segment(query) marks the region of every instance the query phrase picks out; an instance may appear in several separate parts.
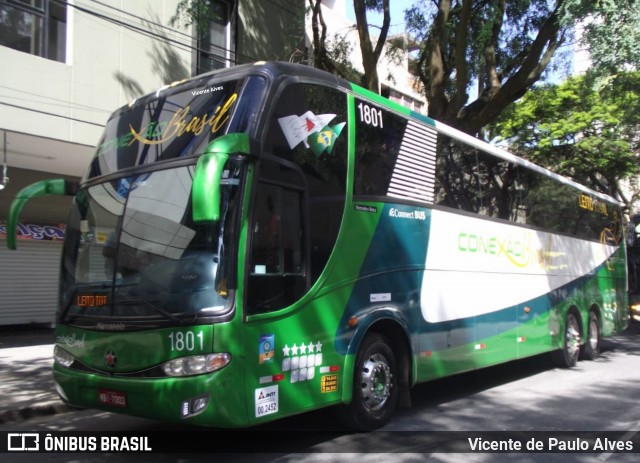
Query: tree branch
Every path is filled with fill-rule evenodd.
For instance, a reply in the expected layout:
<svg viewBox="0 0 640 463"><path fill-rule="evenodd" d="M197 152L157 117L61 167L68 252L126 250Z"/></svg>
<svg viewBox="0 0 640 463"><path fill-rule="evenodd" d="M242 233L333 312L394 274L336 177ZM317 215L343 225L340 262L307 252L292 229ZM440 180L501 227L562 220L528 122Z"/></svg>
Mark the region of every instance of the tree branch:
<svg viewBox="0 0 640 463"><path fill-rule="evenodd" d="M498 46L499 37L503 24L503 19L505 11L505 0L498 1L497 12L496 12L492 27L491 37L485 48L484 55L485 59L487 83L489 88L499 88L501 84L497 68L496 50Z"/></svg>
<svg viewBox="0 0 640 463"><path fill-rule="evenodd" d="M389 0L382 0L383 18L383 24L375 48L373 47L370 36L367 15L367 8L365 0L354 0L354 10L356 19L364 70L364 74L362 78L362 85L372 91L379 92L379 81L377 69L377 65L381 54L385 44L390 24Z"/></svg>
<svg viewBox="0 0 640 463"><path fill-rule="evenodd" d="M312 13L313 52L315 67L336 74L337 70L334 62L329 58L326 46L326 39L327 27L323 17L321 8L322 0L308 0Z"/></svg>
<svg viewBox="0 0 640 463"><path fill-rule="evenodd" d="M451 0L440 0L438 4L438 9L430 35L428 43L429 61L429 69L430 73L428 83L429 116L435 119L442 119L446 111L448 101L446 97L445 76L445 61L443 51L444 44L446 43L446 25L448 21L451 10Z"/></svg>
<svg viewBox="0 0 640 463"><path fill-rule="evenodd" d="M464 0L461 11L455 37L455 51L454 64L456 72L455 93L453 104L449 106L448 110L457 112L457 108L461 107L465 104L468 97L467 93L468 77L469 72L467 62L467 51L468 45L469 29L473 0ZM450 119L455 114L447 114L447 119Z"/></svg>
<svg viewBox="0 0 640 463"><path fill-rule="evenodd" d="M559 0L555 9L540 28L536 37L530 47L527 54L518 70L508 78L504 84L487 88L474 102L461 109L456 122L456 126L467 133L475 134L485 125L494 120L502 110L525 94L535 82L539 80L542 74L547 67L551 58L566 37L561 33L558 12L564 0Z"/></svg>

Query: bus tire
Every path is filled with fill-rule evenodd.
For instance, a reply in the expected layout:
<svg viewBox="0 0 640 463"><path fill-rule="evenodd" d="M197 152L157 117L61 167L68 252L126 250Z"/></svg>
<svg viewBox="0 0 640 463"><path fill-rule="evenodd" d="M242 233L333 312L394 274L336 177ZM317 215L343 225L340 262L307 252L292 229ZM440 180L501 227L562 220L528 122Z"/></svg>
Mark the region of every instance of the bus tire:
<svg viewBox="0 0 640 463"><path fill-rule="evenodd" d="M567 315L565 322L563 334L562 347L561 349L553 353L553 360L559 367L566 368L571 368L575 367L580 353L581 337L580 326L576 315L570 311Z"/></svg>
<svg viewBox="0 0 640 463"><path fill-rule="evenodd" d="M338 417L351 429L357 431L371 431L381 427L387 423L395 411L398 403L399 393L399 377L397 360L393 351L384 337L376 333L371 333L365 337L358 352L354 372L352 403L340 407Z"/></svg>
<svg viewBox="0 0 640 463"><path fill-rule="evenodd" d="M581 358L589 360L594 360L599 356L600 352L601 334L599 318L594 311L590 311L585 342L581 349Z"/></svg>

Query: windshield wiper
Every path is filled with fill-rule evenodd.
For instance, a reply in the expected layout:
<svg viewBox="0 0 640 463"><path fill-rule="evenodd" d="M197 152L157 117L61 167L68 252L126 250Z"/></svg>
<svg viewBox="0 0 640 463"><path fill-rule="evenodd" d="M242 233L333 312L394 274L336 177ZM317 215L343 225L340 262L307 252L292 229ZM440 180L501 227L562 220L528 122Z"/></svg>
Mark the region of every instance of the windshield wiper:
<svg viewBox="0 0 640 463"><path fill-rule="evenodd" d="M193 312L193 319L189 320L177 316L147 301L140 299L132 299L123 301L115 302L114 305L141 305L163 315L168 318L183 324L187 322L194 322L197 318L197 314Z"/></svg>

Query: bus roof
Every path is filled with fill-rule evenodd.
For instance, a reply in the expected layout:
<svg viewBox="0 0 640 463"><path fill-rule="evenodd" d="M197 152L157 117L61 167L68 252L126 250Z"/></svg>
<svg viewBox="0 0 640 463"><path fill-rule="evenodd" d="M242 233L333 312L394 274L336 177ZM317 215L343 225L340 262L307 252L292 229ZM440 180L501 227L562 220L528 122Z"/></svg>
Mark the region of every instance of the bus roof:
<svg viewBox="0 0 640 463"><path fill-rule="evenodd" d="M190 86L197 82L213 78L221 80L235 79L251 75L262 76L273 82L288 78L301 78L306 81L311 81L330 86L334 86L368 99L389 109L413 120L430 125L439 132L507 161L515 163L549 177L556 181L570 186L602 200L621 206L621 202L607 194L599 192L525 159L497 146L486 142L422 114L415 112L377 94L337 76L316 68L302 64L274 61L259 61L254 63L237 65L233 67L212 71L166 85L161 87L155 91L139 98L115 111L111 118L135 104L156 98L168 89L178 86Z"/></svg>
<svg viewBox="0 0 640 463"><path fill-rule="evenodd" d="M328 85L349 89L352 84L346 80L322 70L307 65L275 61L259 61L251 64L242 64L227 68L211 71L185 79L161 86L155 91L135 99L118 109L115 114L139 102L154 99L161 95L164 91L177 86L183 86L187 87L197 82L214 78L218 80L230 80L253 75L266 77L270 81L275 81L279 79L290 77L299 77Z"/></svg>

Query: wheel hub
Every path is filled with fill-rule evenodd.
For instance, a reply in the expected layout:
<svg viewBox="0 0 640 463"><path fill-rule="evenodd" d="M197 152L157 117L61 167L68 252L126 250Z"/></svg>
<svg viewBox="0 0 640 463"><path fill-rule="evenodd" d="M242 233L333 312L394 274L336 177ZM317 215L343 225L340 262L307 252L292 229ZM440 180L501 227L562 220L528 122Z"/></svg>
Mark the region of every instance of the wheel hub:
<svg viewBox="0 0 640 463"><path fill-rule="evenodd" d="M566 332L566 344L568 352L572 357L578 355L580 347L580 343L581 339L579 330L575 319L571 318L569 321L568 326Z"/></svg>
<svg viewBox="0 0 640 463"><path fill-rule="evenodd" d="M598 326L596 322L592 320L590 323L589 336L589 337L588 341L592 349L594 350L598 348L599 341L598 336Z"/></svg>
<svg viewBox="0 0 640 463"><path fill-rule="evenodd" d="M374 354L364 363L361 376L361 383L363 403L369 410L376 411L383 407L391 395L392 381L392 374L386 358L382 355L378 354Z"/></svg>

